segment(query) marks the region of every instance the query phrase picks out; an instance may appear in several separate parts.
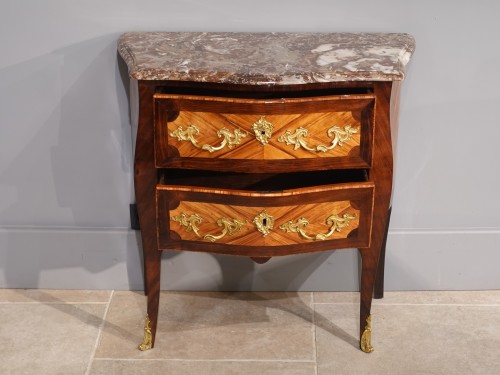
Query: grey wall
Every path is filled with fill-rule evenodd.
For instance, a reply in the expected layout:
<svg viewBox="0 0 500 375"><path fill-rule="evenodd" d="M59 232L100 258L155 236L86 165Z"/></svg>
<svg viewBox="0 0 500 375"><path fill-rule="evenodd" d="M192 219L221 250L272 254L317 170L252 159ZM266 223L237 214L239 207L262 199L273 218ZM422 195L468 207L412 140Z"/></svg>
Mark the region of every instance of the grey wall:
<svg viewBox="0 0 500 375"><path fill-rule="evenodd" d="M131 142L126 81L116 50L116 40L122 32L135 30L204 31L344 31L408 32L414 35L418 44L402 92L394 206L388 245L386 285L388 289L473 289L500 288L497 265L500 261L500 182L499 65L500 3L496 1L417 1L379 0L341 1L215 0L143 1L0 0L0 287L59 288L143 288L138 234L129 230L128 204L133 200ZM249 260L198 254L164 253L162 287L174 289L355 290L358 286L358 258L354 250L274 259L262 266L255 265Z"/></svg>

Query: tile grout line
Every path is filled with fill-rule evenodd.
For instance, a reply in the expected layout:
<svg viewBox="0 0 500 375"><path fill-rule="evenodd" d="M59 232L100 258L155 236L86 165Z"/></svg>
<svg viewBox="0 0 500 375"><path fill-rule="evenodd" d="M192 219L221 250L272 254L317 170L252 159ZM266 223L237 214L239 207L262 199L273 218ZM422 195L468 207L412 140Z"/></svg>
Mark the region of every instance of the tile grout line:
<svg viewBox="0 0 500 375"><path fill-rule="evenodd" d="M314 364L314 375L318 375L318 363L317 342L316 332L315 311L315 305L314 292L311 292L312 308L312 319L313 339L313 344Z"/></svg>
<svg viewBox="0 0 500 375"><path fill-rule="evenodd" d="M90 375L90 373L95 357L96 352L98 347L100 343L102 332L103 329L106 321L108 312L110 307L111 301L114 295L114 290L112 290L109 297L103 316L101 324L100 324L96 340L92 351L89 360L85 374L86 375Z"/></svg>
<svg viewBox="0 0 500 375"><path fill-rule="evenodd" d="M459 303L437 303L439 304L431 303L380 303L376 306L445 306L450 307L448 306L475 307L500 307L500 304L481 304ZM356 306L360 302L319 302L314 305L351 305L355 304Z"/></svg>
<svg viewBox="0 0 500 375"><path fill-rule="evenodd" d="M14 301L10 302L6 301L0 301L0 305L9 304L17 305L28 304L26 305L33 304L54 305L106 305L110 302L92 302L70 301L46 301L40 300L42 301Z"/></svg>
<svg viewBox="0 0 500 375"><path fill-rule="evenodd" d="M179 358L111 358L104 357L100 358L96 358L95 361L114 361L118 362L121 361L125 362L134 361L142 362L140 361L170 362L168 361L177 362L211 362L215 363L220 362L220 363L233 362L247 362L270 363L314 363L314 360L303 360L281 359L252 359L240 358L218 359L201 359Z"/></svg>
<svg viewBox="0 0 500 375"><path fill-rule="evenodd" d="M428 303L382 303L377 306L436 306L434 307L440 306L451 307L449 306L466 307L500 307L500 304L481 304L459 303L442 303L438 304Z"/></svg>

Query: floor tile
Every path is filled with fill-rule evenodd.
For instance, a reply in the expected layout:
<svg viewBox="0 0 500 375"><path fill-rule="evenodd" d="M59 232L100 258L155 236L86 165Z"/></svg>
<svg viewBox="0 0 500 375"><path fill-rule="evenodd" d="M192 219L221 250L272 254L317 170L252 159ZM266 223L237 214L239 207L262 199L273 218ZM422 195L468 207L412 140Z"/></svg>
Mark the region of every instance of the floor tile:
<svg viewBox="0 0 500 375"><path fill-rule="evenodd" d="M13 302L17 303L22 302L30 302L79 303L107 303L111 295L111 291L85 290L61 290L39 289L0 289L0 303Z"/></svg>
<svg viewBox="0 0 500 375"><path fill-rule="evenodd" d="M1 347L0 374L60 374L69 375L76 374L80 375L84 374L93 353L106 306L105 304L80 304L7 303L0 305L0 327Z"/></svg>
<svg viewBox="0 0 500 375"><path fill-rule="evenodd" d="M313 299L315 304L330 303L328 304L335 303L359 303L360 299L360 292L313 292Z"/></svg>
<svg viewBox="0 0 500 375"><path fill-rule="evenodd" d="M384 298L375 300L376 304L453 304L476 305L500 305L500 290L492 290L490 291L423 291L401 292L384 292ZM314 303L359 303L359 292L314 292Z"/></svg>
<svg viewBox="0 0 500 375"><path fill-rule="evenodd" d="M180 361L158 360L134 360L130 361L110 360L96 360L92 368L91 375L110 375L114 374L127 375L162 375L166 374L173 375L253 375L257 374L274 375L315 375L315 364L311 362L307 363L303 362L275 362L229 361L225 362L217 361Z"/></svg>
<svg viewBox="0 0 500 375"><path fill-rule="evenodd" d="M500 338L500 307L496 306L404 305L387 305L379 304L372 307L372 341L375 351L370 354L363 353L357 347L359 310L357 304L316 304L315 320L317 324L318 375L341 374L492 374L498 374ZM344 336L337 334L341 331ZM352 344L355 337L356 343Z"/></svg>
<svg viewBox="0 0 500 375"><path fill-rule="evenodd" d="M141 293L116 292L111 302L100 345L96 353L96 358L182 359L213 360L290 360L309 361L314 359L311 293L182 293L162 292L160 300L160 312L155 349L144 352L137 351L137 346L142 339L143 323L146 307L146 299Z"/></svg>
<svg viewBox="0 0 500 375"><path fill-rule="evenodd" d="M84 374L90 363L92 375L109 374L197 374L209 375L216 374L326 375L335 374L497 374L500 366L500 291L460 292L386 292L384 299L373 301L372 342L376 351L368 355L358 349L359 293L182 293L162 292L157 347L147 352L139 352L136 348L142 337L146 300L142 292L114 292L105 325L103 319L112 291L92 291L0 289L0 335L2 346L0 354L0 374ZM92 361L99 330L104 324L100 344Z"/></svg>

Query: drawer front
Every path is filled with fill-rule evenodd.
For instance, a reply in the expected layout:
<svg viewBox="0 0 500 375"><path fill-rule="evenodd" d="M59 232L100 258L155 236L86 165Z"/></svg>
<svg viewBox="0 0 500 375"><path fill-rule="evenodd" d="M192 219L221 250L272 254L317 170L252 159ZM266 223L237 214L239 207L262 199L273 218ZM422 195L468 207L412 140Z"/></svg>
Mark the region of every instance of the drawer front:
<svg viewBox="0 0 500 375"><path fill-rule="evenodd" d="M157 190L158 206L158 236L160 249L176 249L200 251L213 251L227 254L253 256L271 256L354 247L369 247L372 214L373 186L369 183L361 183L319 187L272 193L267 193L172 186L159 186Z"/></svg>
<svg viewBox="0 0 500 375"><path fill-rule="evenodd" d="M197 167L220 165L222 160L238 160L241 165L249 166L256 165L262 166L262 160L268 164L288 162L295 159L311 168L310 162L331 167L332 163L343 164L347 167L368 167L371 161L372 117L373 98L368 95L358 95L354 97L333 96L310 98L299 98L264 100L156 94L155 98L156 124L155 130L156 150L156 163L158 167L170 167L185 166L191 162Z"/></svg>

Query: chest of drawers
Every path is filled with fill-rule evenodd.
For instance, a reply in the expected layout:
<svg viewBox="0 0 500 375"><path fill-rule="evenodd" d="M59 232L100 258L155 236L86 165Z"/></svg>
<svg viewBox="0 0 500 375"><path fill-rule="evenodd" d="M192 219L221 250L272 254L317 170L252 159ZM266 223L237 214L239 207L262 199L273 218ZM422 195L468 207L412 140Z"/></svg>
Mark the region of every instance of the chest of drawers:
<svg viewBox="0 0 500 375"><path fill-rule="evenodd" d="M135 142L135 191L141 229L145 271L145 289L148 299L144 342L139 346L143 351L154 346L158 314L161 250L193 251L250 257L259 264L268 261L271 257L339 249L358 248L361 256L360 348L366 352L371 352L371 296L382 297L385 242L389 220L392 185L393 141L390 137L397 125L397 100L405 66L414 48L413 38L405 34L207 33L126 33L119 40L119 52L127 63L138 100L138 124Z"/></svg>

